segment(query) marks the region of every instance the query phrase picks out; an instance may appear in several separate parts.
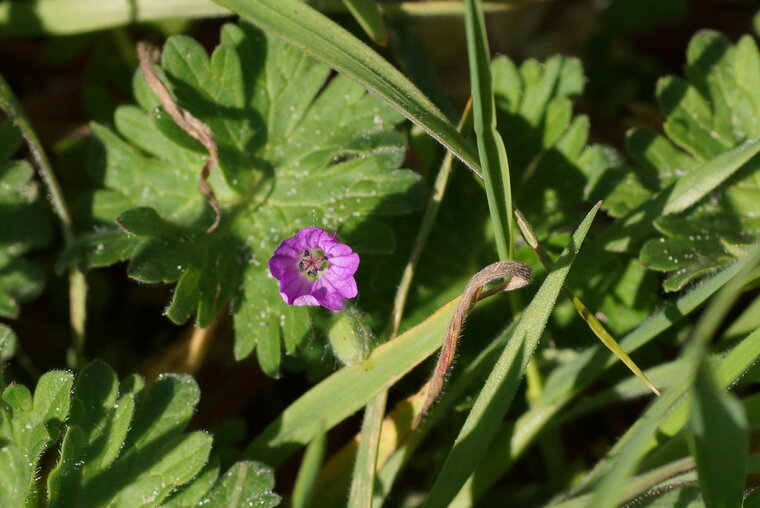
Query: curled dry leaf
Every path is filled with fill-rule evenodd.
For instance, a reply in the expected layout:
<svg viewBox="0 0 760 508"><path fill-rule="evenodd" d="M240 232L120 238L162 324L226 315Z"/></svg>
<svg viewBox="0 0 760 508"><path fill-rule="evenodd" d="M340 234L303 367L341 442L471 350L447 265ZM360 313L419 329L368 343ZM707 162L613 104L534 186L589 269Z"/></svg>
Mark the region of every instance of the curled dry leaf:
<svg viewBox="0 0 760 508"><path fill-rule="evenodd" d="M465 320L470 310L476 301L502 291L509 291L523 287L531 282L531 270L529 266L521 262L509 261L500 261L487 266L472 277L466 286L459 300L447 330L443 346L433 373L428 383L428 389L424 404L411 427L416 428L424 416L440 394L446 374L453 360L459 336ZM494 281L503 278L509 278L509 280L483 293L484 286Z"/></svg>
<svg viewBox="0 0 760 508"><path fill-rule="evenodd" d="M156 96L164 110L169 114L176 124L191 136L200 142L208 152L209 156L201 171L198 184L202 193L215 212L215 219L212 225L207 229L207 233L213 232L219 224L221 217L221 210L213 191L207 182L211 169L218 164L218 148L211 129L204 123L195 117L189 112L181 108L176 102L154 68L153 63L158 60L158 49L145 42L138 42L137 51L140 63L140 67L143 73L147 84Z"/></svg>

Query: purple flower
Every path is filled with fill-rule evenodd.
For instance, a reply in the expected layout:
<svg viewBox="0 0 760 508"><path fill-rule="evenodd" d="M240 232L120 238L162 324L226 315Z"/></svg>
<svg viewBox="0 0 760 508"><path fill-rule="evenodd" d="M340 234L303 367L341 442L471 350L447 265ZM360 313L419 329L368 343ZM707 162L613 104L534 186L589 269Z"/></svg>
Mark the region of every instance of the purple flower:
<svg viewBox="0 0 760 508"><path fill-rule="evenodd" d="M312 227L302 229L294 236L283 241L277 248L269 261L270 272L280 283L280 294L287 304L301 306L314 306L321 305L331 310L339 310L343 308L345 299L357 296L358 290L354 276L359 264L360 258L349 246L336 241L336 234L331 235L320 228Z"/></svg>

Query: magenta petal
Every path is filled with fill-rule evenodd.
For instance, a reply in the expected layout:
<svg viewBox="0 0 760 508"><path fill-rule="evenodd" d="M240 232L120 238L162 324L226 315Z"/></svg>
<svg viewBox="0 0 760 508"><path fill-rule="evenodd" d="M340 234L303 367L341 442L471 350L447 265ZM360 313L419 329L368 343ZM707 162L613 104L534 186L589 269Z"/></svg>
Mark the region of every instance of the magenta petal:
<svg viewBox="0 0 760 508"><path fill-rule="evenodd" d="M344 306L344 301L346 297L342 294L336 286L332 284L329 278L325 277L317 281L312 289L312 293L317 299L321 305L331 310L341 310Z"/></svg>
<svg viewBox="0 0 760 508"><path fill-rule="evenodd" d="M345 279L354 275L359 265L359 257L357 253L352 253L349 255L341 256L336 258L330 257L329 260L330 264L329 275L339 279Z"/></svg>
<svg viewBox="0 0 760 508"><path fill-rule="evenodd" d="M286 277L289 272L293 272L298 270L297 266L298 260L297 258L275 254L269 261L269 268L271 273L276 279L280 280Z"/></svg>
<svg viewBox="0 0 760 508"><path fill-rule="evenodd" d="M351 248L347 245L338 242L334 242L328 246L324 249L325 253L331 258L344 256L349 255L353 252Z"/></svg>
<svg viewBox="0 0 760 508"><path fill-rule="evenodd" d="M281 281L280 288L280 293L287 304L295 304L295 302L299 297L310 294L312 289L313 283L296 272L296 275L291 275Z"/></svg>
<svg viewBox="0 0 760 508"><path fill-rule="evenodd" d="M310 294L307 295L304 295L297 298L292 302L292 305L299 306L318 306L322 304L314 297Z"/></svg>
<svg viewBox="0 0 760 508"><path fill-rule="evenodd" d="M336 289L346 298L355 298L358 294L358 288L355 280L353 277L349 277L349 278L341 280L336 281L332 281Z"/></svg>

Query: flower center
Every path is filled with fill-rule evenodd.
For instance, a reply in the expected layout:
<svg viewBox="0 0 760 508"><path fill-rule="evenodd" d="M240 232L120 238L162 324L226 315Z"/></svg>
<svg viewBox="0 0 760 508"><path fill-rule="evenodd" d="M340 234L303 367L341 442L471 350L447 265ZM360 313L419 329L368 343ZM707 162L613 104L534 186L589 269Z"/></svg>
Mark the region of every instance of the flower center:
<svg viewBox="0 0 760 508"><path fill-rule="evenodd" d="M329 262L327 257L321 249L309 249L302 252L298 265L299 272L306 275L311 280L317 280L323 271L330 266Z"/></svg>

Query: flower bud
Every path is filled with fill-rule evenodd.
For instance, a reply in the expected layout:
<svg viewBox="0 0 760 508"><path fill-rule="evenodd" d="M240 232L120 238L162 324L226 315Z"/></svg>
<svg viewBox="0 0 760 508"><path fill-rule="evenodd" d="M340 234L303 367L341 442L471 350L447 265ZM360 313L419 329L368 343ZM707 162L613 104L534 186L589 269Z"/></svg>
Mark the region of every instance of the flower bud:
<svg viewBox="0 0 760 508"><path fill-rule="evenodd" d="M363 361L368 356L370 347L371 333L369 329L365 324L360 313L352 310L337 312L331 324L328 334L330 344L335 355L344 365L351 365Z"/></svg>

